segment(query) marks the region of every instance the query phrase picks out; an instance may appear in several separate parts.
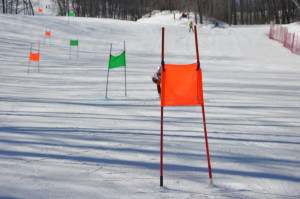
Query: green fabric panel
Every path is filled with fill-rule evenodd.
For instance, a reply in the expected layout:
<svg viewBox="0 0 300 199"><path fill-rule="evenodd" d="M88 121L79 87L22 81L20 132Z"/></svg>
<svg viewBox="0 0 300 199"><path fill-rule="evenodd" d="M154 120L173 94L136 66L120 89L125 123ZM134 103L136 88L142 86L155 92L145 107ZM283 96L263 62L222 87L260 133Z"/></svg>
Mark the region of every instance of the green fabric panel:
<svg viewBox="0 0 300 199"><path fill-rule="evenodd" d="M118 67L126 66L126 63L125 52L122 53L118 56L112 56L112 55L110 56L109 65L109 69L117 68Z"/></svg>
<svg viewBox="0 0 300 199"><path fill-rule="evenodd" d="M78 46L78 40L70 40L70 45L73 46Z"/></svg>
<svg viewBox="0 0 300 199"><path fill-rule="evenodd" d="M61 10L59 9L58 8L57 13L61 13Z"/></svg>
<svg viewBox="0 0 300 199"><path fill-rule="evenodd" d="M73 13L68 13L68 16L75 16L75 14Z"/></svg>

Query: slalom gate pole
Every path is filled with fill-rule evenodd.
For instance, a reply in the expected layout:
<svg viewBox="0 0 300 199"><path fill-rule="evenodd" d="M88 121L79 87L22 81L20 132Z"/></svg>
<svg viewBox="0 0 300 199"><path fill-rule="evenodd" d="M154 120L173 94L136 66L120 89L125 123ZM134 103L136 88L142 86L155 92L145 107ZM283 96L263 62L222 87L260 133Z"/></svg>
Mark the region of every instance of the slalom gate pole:
<svg viewBox="0 0 300 199"><path fill-rule="evenodd" d="M78 44L77 47L77 59L79 56L79 41L77 37Z"/></svg>
<svg viewBox="0 0 300 199"><path fill-rule="evenodd" d="M160 185L162 188L163 184L163 126L164 112L164 108L161 104L161 127L160 144ZM163 26L162 31L162 54L161 61L162 69L161 74L164 70L165 72L164 63L164 34L165 30ZM162 96L162 93L161 94Z"/></svg>
<svg viewBox="0 0 300 199"><path fill-rule="evenodd" d="M212 181L212 172L210 160L209 148L208 141L207 131L206 124L205 111L204 106L204 102L202 105L203 124L204 128L205 141L206 145L207 160L208 164L208 169L210 181L210 184L214 183Z"/></svg>
<svg viewBox="0 0 300 199"><path fill-rule="evenodd" d="M203 101L202 108L202 113L203 121L204 131L206 147L207 159L208 165L208 169L210 181L210 184L212 184L212 172L210 160L209 148L208 141L207 131L206 124L205 110L204 106L204 102ZM198 65L197 70L201 69L200 68L200 59L199 54L198 41L197 32L197 28L195 25L194 27L195 40L196 50L197 61Z"/></svg>
<svg viewBox="0 0 300 199"><path fill-rule="evenodd" d="M125 60L125 64L124 68L125 76L125 97L127 97L127 84L126 81L127 83L126 78L126 63L127 65L126 60L126 53L125 40L124 42L124 46Z"/></svg>
<svg viewBox="0 0 300 199"><path fill-rule="evenodd" d="M161 128L160 143L160 185L162 188L163 184L163 125L164 113L163 115L164 111L164 107L162 105L161 107Z"/></svg>
<svg viewBox="0 0 300 199"><path fill-rule="evenodd" d="M197 67L197 71L200 67L200 59L199 54L198 43L197 28L198 27L194 26L194 32L195 38L196 52L197 62L198 66Z"/></svg>
<svg viewBox="0 0 300 199"><path fill-rule="evenodd" d="M29 74L30 65L31 61L29 56L29 58L28 71L27 71ZM31 42L30 55L31 57L32 49L32 44Z"/></svg>
<svg viewBox="0 0 300 199"><path fill-rule="evenodd" d="M71 59L71 39L70 37L70 42L69 47L70 45L69 52L69 59Z"/></svg>
<svg viewBox="0 0 300 199"><path fill-rule="evenodd" d="M38 52L39 56L38 65L38 72L40 72L40 41L38 44Z"/></svg>
<svg viewBox="0 0 300 199"><path fill-rule="evenodd" d="M105 98L107 99L108 85L109 71L109 63L108 65L108 69L107 76L106 89L106 93ZM111 42L110 53L109 57L109 61L110 63L110 59L112 50L112 44Z"/></svg>
<svg viewBox="0 0 300 199"><path fill-rule="evenodd" d="M164 42L165 30L163 26L162 31L162 53L161 57L162 55L161 60L162 60L161 63L163 70L164 71L165 71L164 64Z"/></svg>
<svg viewBox="0 0 300 199"><path fill-rule="evenodd" d="M44 46L46 43L46 39L48 30L47 32L47 28L45 29L44 38Z"/></svg>

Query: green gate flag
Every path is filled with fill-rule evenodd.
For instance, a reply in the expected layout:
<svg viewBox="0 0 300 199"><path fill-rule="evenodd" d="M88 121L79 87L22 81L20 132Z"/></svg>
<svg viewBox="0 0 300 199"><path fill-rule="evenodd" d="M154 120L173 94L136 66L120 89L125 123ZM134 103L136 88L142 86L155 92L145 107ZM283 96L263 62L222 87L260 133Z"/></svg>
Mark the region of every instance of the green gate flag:
<svg viewBox="0 0 300 199"><path fill-rule="evenodd" d="M123 66L126 66L125 52L122 53L118 56L114 56L110 55L109 64L108 68L111 69Z"/></svg>
<svg viewBox="0 0 300 199"><path fill-rule="evenodd" d="M78 40L70 40L70 46L78 46Z"/></svg>
<svg viewBox="0 0 300 199"><path fill-rule="evenodd" d="M58 8L57 13L61 13L61 10L59 9Z"/></svg>
<svg viewBox="0 0 300 199"><path fill-rule="evenodd" d="M73 13L68 13L68 16L75 16L75 14Z"/></svg>

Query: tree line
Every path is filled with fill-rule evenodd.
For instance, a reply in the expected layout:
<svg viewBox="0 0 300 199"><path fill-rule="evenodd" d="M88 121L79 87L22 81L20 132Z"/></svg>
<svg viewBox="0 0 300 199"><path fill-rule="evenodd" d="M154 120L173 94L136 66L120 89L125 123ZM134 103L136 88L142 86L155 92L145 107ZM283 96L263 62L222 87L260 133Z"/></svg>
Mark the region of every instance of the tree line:
<svg viewBox="0 0 300 199"><path fill-rule="evenodd" d="M76 16L87 17L116 18L114 19L132 20L147 15L149 16L154 11L168 10L173 11L178 10L184 13L187 13L194 12L197 17L195 21L203 24L204 17L208 17L211 21L222 21L231 24L261 24L272 23L280 24L291 23L300 20L300 0L52 0L53 4L61 11L60 14L65 15L69 12L74 12ZM32 5L31 0L2 0L2 13L18 14L19 13L35 15Z"/></svg>
<svg viewBox="0 0 300 199"><path fill-rule="evenodd" d="M21 13L27 15L34 15L33 5L32 4L31 0L2 0L0 3L0 7L2 7L1 11L2 11L3 14L19 14Z"/></svg>

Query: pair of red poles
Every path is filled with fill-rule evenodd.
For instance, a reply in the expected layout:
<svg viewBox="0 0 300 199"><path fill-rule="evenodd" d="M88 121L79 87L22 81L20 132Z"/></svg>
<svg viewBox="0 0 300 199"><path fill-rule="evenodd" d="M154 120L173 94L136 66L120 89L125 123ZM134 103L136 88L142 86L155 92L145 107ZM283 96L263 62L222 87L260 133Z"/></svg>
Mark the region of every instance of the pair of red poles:
<svg viewBox="0 0 300 199"><path fill-rule="evenodd" d="M164 90L165 82L168 80L164 80L164 77L166 77L166 72L165 75L163 73L167 71L165 71L164 54L164 44L165 30L166 29L162 28L162 45L161 64L162 82L162 89L161 110L161 119L160 140L160 186L163 186L163 169L164 171L163 162L163 135L164 130L163 126L164 118L164 106L166 106L165 102L163 102L165 99ZM197 100L192 102L192 104L183 104L186 105L201 105L202 107L203 124L206 147L206 151L208 166L208 170L210 182L212 185L212 171L210 161L210 159L208 141L205 113L204 106L204 101L198 100L198 94L197 95ZM198 67L194 70L196 75L200 74L201 76L201 80L198 75L197 77L197 81L196 80L197 88L197 93L202 92L201 96L203 96L202 89L198 90L198 84L201 83L201 87L202 85L202 72L200 66L200 62L198 46L197 29L196 25L195 27L194 25L194 30L196 49L197 64L194 64ZM199 78L201 82L199 82ZM171 69L170 66L169 69Z"/></svg>

